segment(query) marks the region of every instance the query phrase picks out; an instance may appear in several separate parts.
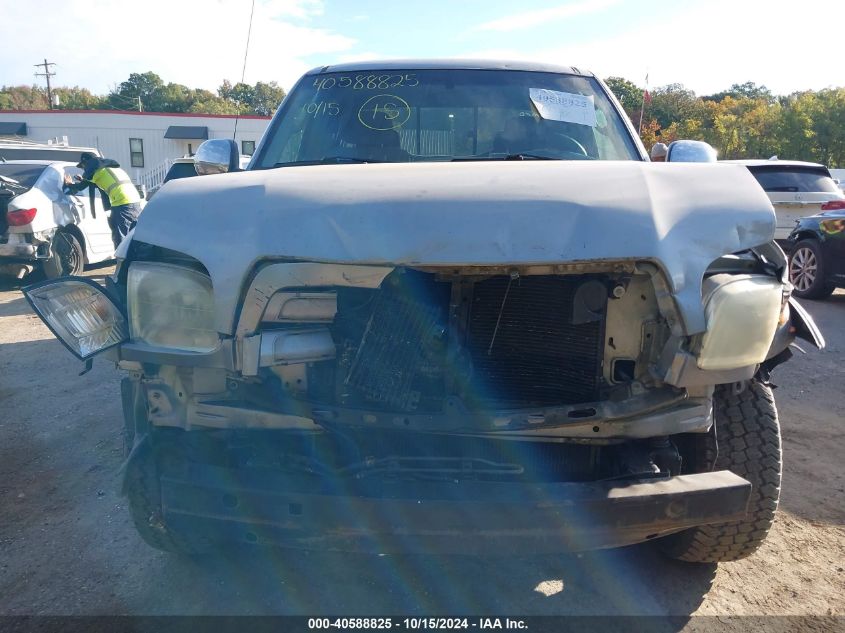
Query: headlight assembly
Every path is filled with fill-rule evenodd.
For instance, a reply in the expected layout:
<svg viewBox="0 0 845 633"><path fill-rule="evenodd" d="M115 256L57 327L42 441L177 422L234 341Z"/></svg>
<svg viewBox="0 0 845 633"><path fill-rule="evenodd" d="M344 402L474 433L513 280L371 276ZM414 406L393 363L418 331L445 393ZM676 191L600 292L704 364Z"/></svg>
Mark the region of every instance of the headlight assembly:
<svg viewBox="0 0 845 633"><path fill-rule="evenodd" d="M127 282L127 299L130 337L133 342L142 342L148 345L202 353L211 352L219 346L219 336L214 326L213 309L213 292L210 278L199 272L180 266L159 263L133 262L129 268Z"/></svg>
<svg viewBox="0 0 845 633"><path fill-rule="evenodd" d="M706 370L726 370L754 365L764 361L771 346L782 310L783 296L783 284L777 279L763 275L740 275L720 274L706 279L704 286L704 299L707 329L701 340L697 363L700 368Z"/></svg>

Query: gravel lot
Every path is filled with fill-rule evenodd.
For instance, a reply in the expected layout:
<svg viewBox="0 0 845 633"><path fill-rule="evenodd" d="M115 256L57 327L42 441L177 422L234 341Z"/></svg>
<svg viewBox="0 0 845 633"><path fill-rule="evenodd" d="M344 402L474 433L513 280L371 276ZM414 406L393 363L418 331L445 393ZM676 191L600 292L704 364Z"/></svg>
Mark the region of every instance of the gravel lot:
<svg viewBox="0 0 845 633"><path fill-rule="evenodd" d="M191 562L150 549L137 537L117 488L122 459L119 373L108 362L96 361L92 372L80 377L81 367L30 311L18 288L5 284L0 295L0 614L469 614L778 614L845 615L845 483L843 425L845 418L845 293L840 291L826 302L804 302L829 340L824 352L810 351L778 369L774 377L784 437L785 469L781 509L767 544L751 559L720 565L692 565L666 561L649 546L571 556L535 558L407 557L292 552L238 547L210 561ZM98 279L111 270L99 268L86 274Z"/></svg>

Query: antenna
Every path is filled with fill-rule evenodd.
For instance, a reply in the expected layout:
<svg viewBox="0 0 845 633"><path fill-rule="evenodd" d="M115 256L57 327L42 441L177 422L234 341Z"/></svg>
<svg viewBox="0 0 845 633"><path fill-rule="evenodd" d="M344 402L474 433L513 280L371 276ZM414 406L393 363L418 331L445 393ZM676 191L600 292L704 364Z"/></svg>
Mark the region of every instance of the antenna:
<svg viewBox="0 0 845 633"><path fill-rule="evenodd" d="M44 73L35 73L35 76L42 76L46 78L47 90L49 109L53 110L53 100L50 77L55 76L56 72L51 72L50 68L56 65L55 63L51 63L45 58L43 63L35 64L34 67L44 67Z"/></svg>
<svg viewBox="0 0 845 633"><path fill-rule="evenodd" d="M245 78L245 72L251 35L251 30L253 19L255 3L255 0L252 0L247 39L242 70L241 83L243 83ZM233 140L236 140L237 129L240 113L240 104L238 104L233 133Z"/></svg>

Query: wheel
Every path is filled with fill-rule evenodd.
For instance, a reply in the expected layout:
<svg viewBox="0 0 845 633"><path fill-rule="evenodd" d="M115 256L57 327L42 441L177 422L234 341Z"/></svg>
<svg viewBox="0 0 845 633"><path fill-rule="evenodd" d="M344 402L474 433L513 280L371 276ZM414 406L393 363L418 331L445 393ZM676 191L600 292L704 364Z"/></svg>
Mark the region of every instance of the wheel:
<svg viewBox="0 0 845 633"><path fill-rule="evenodd" d="M171 529L165 524L161 508L161 497L153 451L149 451L146 455L132 461L127 465L126 484L126 491L130 513L136 529L141 537L148 545L163 551L191 557L196 557L206 552L210 545L187 538Z"/></svg>
<svg viewBox="0 0 845 633"><path fill-rule="evenodd" d="M51 256L42 265L43 272L48 279L81 274L84 268L85 253L78 239L68 231L58 230L53 237L51 248Z"/></svg>
<svg viewBox="0 0 845 633"><path fill-rule="evenodd" d="M771 388L753 379L741 393L735 393L731 385L717 385L714 395L714 428L706 435L693 436L693 446L687 458L691 460L691 472L703 472L713 470L729 470L751 482L752 488L746 517L739 521L695 527L662 539L659 546L665 553L674 558L690 562L725 562L744 558L755 552L764 541L774 520L779 498L782 466L780 427Z"/></svg>
<svg viewBox="0 0 845 633"><path fill-rule="evenodd" d="M792 251L789 260L789 266L790 280L794 287L793 293L800 298L815 299L824 299L833 293L835 286L825 284L825 275L823 255L818 241L811 239L806 239L799 242Z"/></svg>

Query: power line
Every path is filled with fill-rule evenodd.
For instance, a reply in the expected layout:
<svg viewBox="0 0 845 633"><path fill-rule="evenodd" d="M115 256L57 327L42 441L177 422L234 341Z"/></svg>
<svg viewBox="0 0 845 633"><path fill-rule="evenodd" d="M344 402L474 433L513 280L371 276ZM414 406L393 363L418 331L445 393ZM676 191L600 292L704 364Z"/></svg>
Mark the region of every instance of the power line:
<svg viewBox="0 0 845 633"><path fill-rule="evenodd" d="M35 77L42 76L46 78L48 102L49 109L53 109L53 102L50 77L55 76L56 72L51 72L50 67L54 66L57 64L48 62L46 58L45 58L43 63L35 64L35 67L44 67L44 73L35 73Z"/></svg>
<svg viewBox="0 0 845 633"><path fill-rule="evenodd" d="M251 31L253 20L255 0L252 0L251 11L249 21L248 33L247 37L242 71L241 84L244 83L247 60L251 35ZM235 119L233 135L233 140L237 141L236 137L238 122L240 114L240 103L238 102L236 118Z"/></svg>

